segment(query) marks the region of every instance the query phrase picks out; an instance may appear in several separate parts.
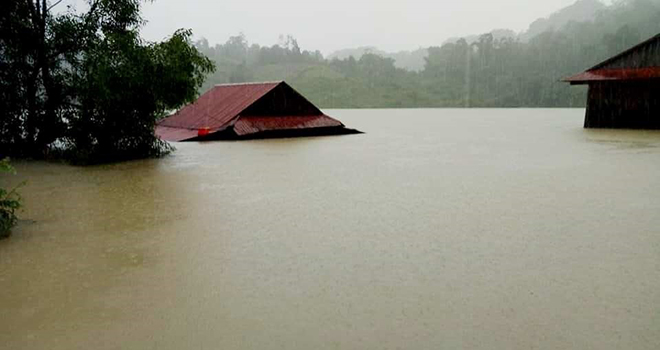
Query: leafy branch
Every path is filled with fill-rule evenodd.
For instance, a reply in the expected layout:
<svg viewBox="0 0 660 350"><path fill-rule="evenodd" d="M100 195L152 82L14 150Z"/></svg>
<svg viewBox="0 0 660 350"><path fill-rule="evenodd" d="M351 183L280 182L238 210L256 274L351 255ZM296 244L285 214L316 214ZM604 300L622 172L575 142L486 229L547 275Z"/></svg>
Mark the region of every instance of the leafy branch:
<svg viewBox="0 0 660 350"><path fill-rule="evenodd" d="M16 225L18 219L16 213L22 206L20 194L16 191L23 185L20 185L10 190L0 188L0 238L8 237L12 228ZM9 159L0 160L0 172L15 174L15 170L9 163Z"/></svg>

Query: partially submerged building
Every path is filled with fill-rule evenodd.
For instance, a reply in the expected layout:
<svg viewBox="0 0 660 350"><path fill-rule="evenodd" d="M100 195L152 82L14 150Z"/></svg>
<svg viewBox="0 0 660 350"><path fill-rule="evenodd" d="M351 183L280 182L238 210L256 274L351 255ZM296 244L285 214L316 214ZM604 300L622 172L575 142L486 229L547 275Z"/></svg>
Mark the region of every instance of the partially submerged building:
<svg viewBox="0 0 660 350"><path fill-rule="evenodd" d="M156 133L161 139L168 141L178 141L282 137L328 135L359 133L355 130L347 129L341 122L326 115L305 98L284 82L272 82L268 83L256 83L217 85L199 98L196 102L185 107L176 113L162 120L157 124Z"/></svg>
<svg viewBox="0 0 660 350"><path fill-rule="evenodd" d="M572 85L589 85L587 109L585 121L585 128L620 128L643 129L660 129L660 34L599 64L583 73L564 79Z"/></svg>

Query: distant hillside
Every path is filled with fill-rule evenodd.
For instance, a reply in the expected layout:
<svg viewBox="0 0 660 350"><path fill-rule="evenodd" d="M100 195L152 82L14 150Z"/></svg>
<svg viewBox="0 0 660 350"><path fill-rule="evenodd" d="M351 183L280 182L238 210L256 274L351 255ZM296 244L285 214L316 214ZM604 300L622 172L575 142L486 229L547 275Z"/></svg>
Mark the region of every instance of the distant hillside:
<svg viewBox="0 0 660 350"><path fill-rule="evenodd" d="M428 55L428 50L423 48L413 51L402 51L394 53L390 53L380 50L375 47L357 47L359 48L346 49L340 50L332 53L326 57L330 60L335 59L343 60L352 57L358 60L365 54L375 54L385 58L390 58L395 60L395 66L410 71L420 71L424 69L425 59Z"/></svg>
<svg viewBox="0 0 660 350"><path fill-rule="evenodd" d="M509 38L517 38L518 34L514 31L509 29L497 29L490 32L495 40L499 40ZM448 39L442 45L455 43L461 39L465 39L470 44L478 41L482 34L478 35L471 35L463 37L456 37Z"/></svg>
<svg viewBox="0 0 660 350"><path fill-rule="evenodd" d="M467 36L467 41L474 42L474 46L459 40L411 52L388 53L371 46L339 51L326 58L319 52L301 49L294 38L289 37L286 43L268 47L248 43L244 36L231 37L226 43L212 46L205 40L200 40L196 46L216 63L218 69L207 78L202 91L220 83L284 80L322 108L392 108L439 107L584 107L586 89L572 88L560 82L561 78L577 73L644 40L660 33L660 0L617 0L613 5L605 6L595 0L582 0L542 20L536 21L525 34L529 40L523 40L510 30L503 29L492 32L493 39L479 40L479 36Z"/></svg>
<svg viewBox="0 0 660 350"><path fill-rule="evenodd" d="M525 42L538 35L546 32L560 29L570 22L580 22L593 21L599 12L606 9L606 5L597 0L578 0L575 4L568 6L552 14L547 18L542 18L537 20L532 23L527 31L519 36L520 40L525 41Z"/></svg>
<svg viewBox="0 0 660 350"><path fill-rule="evenodd" d="M489 33L493 35L495 40L507 38L514 38L526 42L538 35L547 32L561 29L570 22L581 22L592 21L596 18L597 14L608 7L598 0L579 0L575 3L555 12L548 17L538 19L529 26L528 30L520 34L508 29L496 29ZM473 43L478 41L481 35L467 35L469 36L449 38L442 44L455 43L461 39L465 39L469 43Z"/></svg>
<svg viewBox="0 0 660 350"><path fill-rule="evenodd" d="M358 60L365 54L376 54L381 56L388 55L388 53L377 48L372 46L367 46L365 47L361 47L345 49L339 50L329 54L326 58L330 60L335 59L343 60L347 59L351 56Z"/></svg>
<svg viewBox="0 0 660 350"><path fill-rule="evenodd" d="M512 30L508 29L496 29L490 32L495 40L511 38L526 42L538 35L550 31L562 29L566 25L571 22L582 22L594 20L598 13L608 7L598 0L578 0L577 2L554 13L548 17L539 19L533 22L526 32L519 34ZM369 53L378 55L385 58L390 58L395 60L395 67L417 72L424 70L425 60L428 55L428 49L423 48L413 51L402 51L394 53L387 52L372 46L363 47L344 49L331 53L327 58L331 60L336 59L342 60L347 59L351 56L358 60L365 54ZM470 44L478 41L482 34L459 37L455 37L445 40L442 45L455 43L461 39L465 39Z"/></svg>

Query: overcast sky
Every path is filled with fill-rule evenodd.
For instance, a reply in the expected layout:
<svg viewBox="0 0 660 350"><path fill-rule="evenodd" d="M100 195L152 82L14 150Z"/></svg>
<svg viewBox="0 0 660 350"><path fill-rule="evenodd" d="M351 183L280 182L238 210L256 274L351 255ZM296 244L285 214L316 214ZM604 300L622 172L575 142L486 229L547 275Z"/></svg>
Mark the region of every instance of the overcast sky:
<svg viewBox="0 0 660 350"><path fill-rule="evenodd" d="M157 0L144 6L144 17L149 21L142 33L147 40L161 40L179 28L192 28L196 38L205 37L212 44L225 42L228 37L243 32L250 42L265 45L276 44L280 35L292 34L304 50L321 50L325 55L338 49L362 46L376 46L387 51L407 50L441 44L446 38L484 33L501 27L523 32L531 22L577 1L573 0L403 0L396 1L378 0ZM68 0L74 2L83 0Z"/></svg>

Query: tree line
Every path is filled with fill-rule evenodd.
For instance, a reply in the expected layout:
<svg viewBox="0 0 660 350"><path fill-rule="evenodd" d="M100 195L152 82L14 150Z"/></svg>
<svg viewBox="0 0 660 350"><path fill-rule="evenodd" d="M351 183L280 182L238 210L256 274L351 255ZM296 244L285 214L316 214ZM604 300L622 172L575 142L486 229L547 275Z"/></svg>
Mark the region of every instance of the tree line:
<svg viewBox="0 0 660 350"><path fill-rule="evenodd" d="M226 43L212 46L204 39L196 42L197 48L216 63L218 70L205 81L202 91L216 84L253 81L286 80L311 100L324 108L502 107L584 107L586 90L582 88L570 88L559 80L582 71L615 54L644 40L660 33L660 0L627 0L620 1L600 12L593 21L568 23L564 27L542 33L528 40L513 38L496 39L490 34L484 34L472 43L464 39L428 49L429 53L423 71L415 72L397 68L393 59L367 53L358 59L325 59L320 52L302 50L293 37L282 38L282 43L268 47L250 44L243 35L231 37Z"/></svg>

